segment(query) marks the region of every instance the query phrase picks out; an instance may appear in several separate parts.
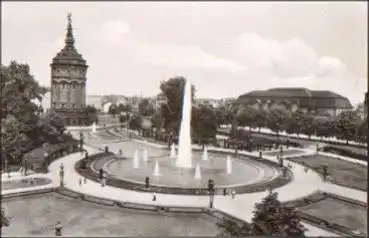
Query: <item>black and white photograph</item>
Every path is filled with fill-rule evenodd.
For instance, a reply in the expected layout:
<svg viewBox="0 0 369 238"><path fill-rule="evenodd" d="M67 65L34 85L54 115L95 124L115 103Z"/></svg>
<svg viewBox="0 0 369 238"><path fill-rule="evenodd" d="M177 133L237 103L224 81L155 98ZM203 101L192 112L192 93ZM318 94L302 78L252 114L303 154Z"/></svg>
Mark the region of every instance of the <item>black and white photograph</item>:
<svg viewBox="0 0 369 238"><path fill-rule="evenodd" d="M1 237L209 237L220 238L243 237L367 237L368 181L368 5L366 1L286 2L216 1L1 1L1 152Z"/></svg>

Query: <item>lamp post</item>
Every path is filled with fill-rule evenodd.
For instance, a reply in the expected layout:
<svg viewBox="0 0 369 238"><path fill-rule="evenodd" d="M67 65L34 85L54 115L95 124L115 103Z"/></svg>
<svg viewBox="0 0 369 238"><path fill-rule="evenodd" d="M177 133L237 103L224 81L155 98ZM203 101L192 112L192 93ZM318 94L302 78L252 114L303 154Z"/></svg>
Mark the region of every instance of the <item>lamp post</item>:
<svg viewBox="0 0 369 238"><path fill-rule="evenodd" d="M50 159L48 154L45 150L44 155L44 167L45 165L44 169L47 170L47 167L50 163Z"/></svg>
<svg viewBox="0 0 369 238"><path fill-rule="evenodd" d="M8 175L8 178L10 178L10 171L8 163L8 159L6 158L5 157L4 164L4 171L6 171Z"/></svg>
<svg viewBox="0 0 369 238"><path fill-rule="evenodd" d="M79 140L80 144L80 151L83 151L83 149L84 137L82 132L80 132L79 136L80 134L80 142Z"/></svg>
<svg viewBox="0 0 369 238"><path fill-rule="evenodd" d="M210 179L208 181L209 198L209 208L213 208L214 198L214 192L215 194L214 187L214 180Z"/></svg>

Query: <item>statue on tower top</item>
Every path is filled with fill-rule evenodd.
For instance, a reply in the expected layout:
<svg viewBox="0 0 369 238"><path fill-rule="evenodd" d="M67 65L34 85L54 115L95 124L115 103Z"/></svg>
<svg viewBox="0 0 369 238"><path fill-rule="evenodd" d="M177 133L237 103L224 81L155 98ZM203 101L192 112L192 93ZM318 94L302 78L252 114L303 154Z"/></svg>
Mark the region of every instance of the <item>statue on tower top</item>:
<svg viewBox="0 0 369 238"><path fill-rule="evenodd" d="M72 13L68 13L67 17L68 21L68 24L71 24L72 20L71 21Z"/></svg>
<svg viewBox="0 0 369 238"><path fill-rule="evenodd" d="M68 22L66 38L65 40L66 46L73 47L74 47L74 39L72 29L72 20L71 18L72 14L70 13L68 13L67 18Z"/></svg>

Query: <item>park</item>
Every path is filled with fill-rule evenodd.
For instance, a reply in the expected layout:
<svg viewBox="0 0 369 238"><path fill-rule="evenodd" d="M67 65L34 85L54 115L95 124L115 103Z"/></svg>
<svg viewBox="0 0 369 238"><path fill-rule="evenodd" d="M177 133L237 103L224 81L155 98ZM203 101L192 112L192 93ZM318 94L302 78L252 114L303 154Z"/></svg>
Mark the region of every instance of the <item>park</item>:
<svg viewBox="0 0 369 238"><path fill-rule="evenodd" d="M1 113L1 150L2 202L1 233L3 237L24 236L148 236L169 237L184 236L189 237L302 236L337 237L352 236L367 237L367 200L368 126L367 115L361 116L360 110L367 105L367 93L361 106L326 116L313 107L304 109L284 100L273 102L256 102L252 93L241 95L231 102L216 107L198 103L196 99L196 86L188 76L173 76L161 81L158 91L162 101L142 98L135 104L111 103L106 113L86 103L87 64L75 47L71 17L68 13L64 48L51 60L51 88L40 85L28 64L13 61L1 67L2 102ZM46 110L38 103L47 93L51 93L50 109ZM309 97L318 91L303 90ZM69 76L64 75L65 69Z"/></svg>

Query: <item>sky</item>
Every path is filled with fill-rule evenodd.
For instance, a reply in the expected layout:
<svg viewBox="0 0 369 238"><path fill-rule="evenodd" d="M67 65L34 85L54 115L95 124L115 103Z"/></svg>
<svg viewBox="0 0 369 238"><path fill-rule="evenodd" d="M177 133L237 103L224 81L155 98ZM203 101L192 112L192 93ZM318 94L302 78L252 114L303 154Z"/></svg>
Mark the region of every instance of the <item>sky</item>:
<svg viewBox="0 0 369 238"><path fill-rule="evenodd" d="M367 44L368 40L367 3L363 2L78 2L2 2L1 33L2 64L7 65L12 60L30 65L31 72L41 85L49 86L51 82L50 75L50 64L52 59L64 45L68 13L72 12L72 22L76 48L83 56L89 66L87 76L87 95L113 94L153 96L159 93L160 82L174 76L183 76L196 86L196 97L201 98L237 97L242 94L254 90L262 90L274 87L304 87L315 90L331 90L349 98L352 103L362 102L367 88Z"/></svg>

